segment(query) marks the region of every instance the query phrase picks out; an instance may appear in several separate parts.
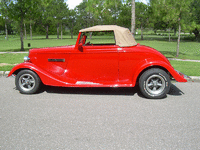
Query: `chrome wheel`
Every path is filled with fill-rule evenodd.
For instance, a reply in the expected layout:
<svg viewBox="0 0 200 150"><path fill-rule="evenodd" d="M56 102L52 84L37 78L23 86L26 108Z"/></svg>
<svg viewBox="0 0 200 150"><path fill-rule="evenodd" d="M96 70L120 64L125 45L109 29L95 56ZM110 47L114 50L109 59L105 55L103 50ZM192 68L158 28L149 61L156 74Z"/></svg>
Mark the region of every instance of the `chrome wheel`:
<svg viewBox="0 0 200 150"><path fill-rule="evenodd" d="M152 99L158 99L166 97L166 94L169 92L171 83L170 80L169 76L164 70L157 68L152 68L147 70L141 75L141 77L139 79L139 85L141 93L146 97Z"/></svg>
<svg viewBox="0 0 200 150"><path fill-rule="evenodd" d="M19 93L26 94L31 94L35 93L39 90L41 83L41 81L38 75L34 72L30 70L21 70L17 75L15 80L16 88L21 92Z"/></svg>
<svg viewBox="0 0 200 150"><path fill-rule="evenodd" d="M154 75L150 76L147 80L146 85L146 89L148 92L149 93L152 95L157 95L161 93L162 93L165 88L165 81L163 77L159 75Z"/></svg>
<svg viewBox="0 0 200 150"><path fill-rule="evenodd" d="M20 76L19 80L19 84L20 88L24 90L25 91L31 91L35 86L35 80L33 76L29 74L22 74L24 75Z"/></svg>

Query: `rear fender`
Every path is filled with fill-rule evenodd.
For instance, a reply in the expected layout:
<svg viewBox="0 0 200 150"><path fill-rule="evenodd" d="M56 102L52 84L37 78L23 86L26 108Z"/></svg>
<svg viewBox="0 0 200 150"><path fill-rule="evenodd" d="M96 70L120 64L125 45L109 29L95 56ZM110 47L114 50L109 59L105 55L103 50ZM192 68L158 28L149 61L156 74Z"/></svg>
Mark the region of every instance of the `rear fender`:
<svg viewBox="0 0 200 150"><path fill-rule="evenodd" d="M20 70L28 69L34 71L40 78L43 84L47 85L60 86L67 86L67 84L74 84L76 81L72 79L61 77L63 76L59 76L51 74L48 72L31 63L27 62L19 64L12 68L12 69L8 75L9 78L12 74L16 75Z"/></svg>
<svg viewBox="0 0 200 150"><path fill-rule="evenodd" d="M173 77L176 81L181 82L187 82L187 80L176 71L171 65L172 64L169 64L161 60L155 60L157 61L153 60L147 59L146 60L141 62L136 68L139 68L134 72L133 81L133 87L136 84L137 80L140 76L141 73L145 70L149 68L157 67L162 68L165 70L167 70Z"/></svg>

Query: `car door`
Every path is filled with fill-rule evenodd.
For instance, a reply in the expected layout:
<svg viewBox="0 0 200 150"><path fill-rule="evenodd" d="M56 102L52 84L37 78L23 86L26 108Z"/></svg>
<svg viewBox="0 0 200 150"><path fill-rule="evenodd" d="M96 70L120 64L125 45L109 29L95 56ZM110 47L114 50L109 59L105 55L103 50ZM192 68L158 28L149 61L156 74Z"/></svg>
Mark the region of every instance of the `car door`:
<svg viewBox="0 0 200 150"><path fill-rule="evenodd" d="M69 61L67 67L67 71L68 71L66 75L68 78L72 78L77 80L78 81L84 81L101 82L114 83L118 81L118 54L117 47L119 46L113 45L84 45L86 46L82 46L82 50L78 50L78 49L71 53Z"/></svg>

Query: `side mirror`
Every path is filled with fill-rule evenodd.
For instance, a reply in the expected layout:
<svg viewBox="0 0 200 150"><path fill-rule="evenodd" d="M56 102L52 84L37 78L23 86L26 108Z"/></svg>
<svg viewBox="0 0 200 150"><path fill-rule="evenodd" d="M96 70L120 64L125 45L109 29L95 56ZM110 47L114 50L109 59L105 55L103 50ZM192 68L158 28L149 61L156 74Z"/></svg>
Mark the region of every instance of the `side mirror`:
<svg viewBox="0 0 200 150"><path fill-rule="evenodd" d="M83 51L83 46L82 48L83 44L81 42L78 46L78 49L81 51Z"/></svg>

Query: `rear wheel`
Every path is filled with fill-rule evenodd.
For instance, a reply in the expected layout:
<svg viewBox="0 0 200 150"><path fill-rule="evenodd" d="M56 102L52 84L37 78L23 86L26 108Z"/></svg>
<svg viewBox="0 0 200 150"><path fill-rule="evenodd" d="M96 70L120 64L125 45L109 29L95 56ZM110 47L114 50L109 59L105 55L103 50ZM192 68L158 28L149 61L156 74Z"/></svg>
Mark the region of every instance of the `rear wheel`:
<svg viewBox="0 0 200 150"><path fill-rule="evenodd" d="M41 80L40 79L36 73L30 70L23 70L19 72L16 77L15 82L17 89L23 94L31 94L36 93L39 89L41 84Z"/></svg>
<svg viewBox="0 0 200 150"><path fill-rule="evenodd" d="M164 70L156 68L154 68L146 71L142 74L139 80L139 86L141 91L144 96L151 99L155 99L164 98L169 91L170 89L170 84L171 84L169 76Z"/></svg>

